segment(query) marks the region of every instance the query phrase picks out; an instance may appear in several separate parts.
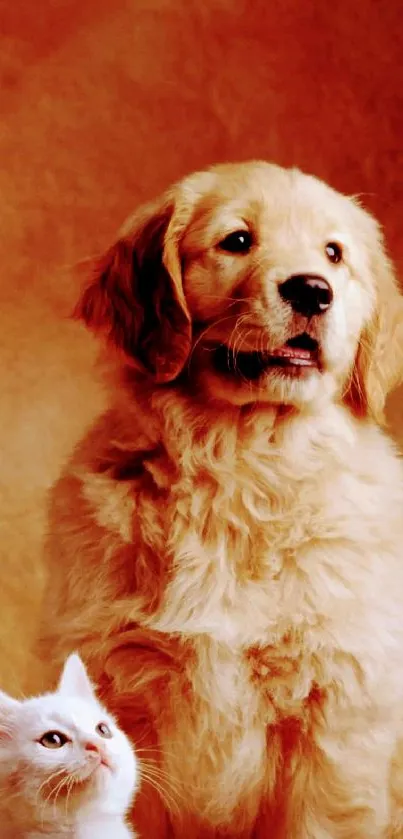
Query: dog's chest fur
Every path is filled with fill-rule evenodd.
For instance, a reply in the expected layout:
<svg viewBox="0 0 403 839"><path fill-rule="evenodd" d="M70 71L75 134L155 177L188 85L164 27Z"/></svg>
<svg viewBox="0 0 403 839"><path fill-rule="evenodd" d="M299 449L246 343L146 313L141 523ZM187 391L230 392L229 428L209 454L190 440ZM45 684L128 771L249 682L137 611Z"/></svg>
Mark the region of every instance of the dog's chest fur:
<svg viewBox="0 0 403 839"><path fill-rule="evenodd" d="M342 424L338 408L322 419L290 420L276 432L262 415L247 429L225 429L207 447L203 438L183 464L178 481L172 486L167 520L167 550L171 559L170 580L154 625L163 631L184 633L190 636L204 634L237 648L276 644L291 632L323 633L336 605L338 622L344 609L350 612L352 599L364 600L375 595L386 566L376 557L396 553L396 522L400 514L400 500L389 491L391 473L383 464L383 475L377 464L377 446L391 471L401 470L387 439L374 429L370 457L368 447L360 445L348 416Z"/></svg>
<svg viewBox="0 0 403 839"><path fill-rule="evenodd" d="M199 445L182 443L183 455L164 510L167 554L170 558L170 578L157 611L148 624L159 632L182 635L194 652L188 675L191 687L188 715L181 700L181 719L172 720L178 749L165 759L167 771L185 783L187 799L212 822L226 818L243 797L256 807L262 786L279 782L269 775L279 760L292 723L298 736L310 726L310 713L332 685L337 684L348 702L359 707L362 697L381 678L389 695L397 687L372 665L396 658L402 642L402 601L390 594L392 575L401 574L396 547L396 524L400 515L400 500L388 489L392 471L400 473L400 465L385 437L369 428L367 444L362 445L349 418L336 409L323 418L286 424L277 432L260 417L240 435L239 429L227 427L212 440L212 433L200 438ZM220 784L233 792L233 802L228 798L225 808L216 793ZM267 732L270 728L272 762L267 763ZM357 660L364 676L357 679Z"/></svg>

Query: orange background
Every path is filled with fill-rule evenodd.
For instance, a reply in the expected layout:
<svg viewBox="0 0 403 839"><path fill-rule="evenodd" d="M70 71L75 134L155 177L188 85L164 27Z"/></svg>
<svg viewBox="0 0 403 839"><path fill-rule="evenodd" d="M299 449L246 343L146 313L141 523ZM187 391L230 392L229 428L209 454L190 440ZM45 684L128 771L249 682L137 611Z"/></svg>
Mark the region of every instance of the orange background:
<svg viewBox="0 0 403 839"><path fill-rule="evenodd" d="M314 172L342 191L360 193L385 226L391 252L399 268L403 266L402 92L403 27L399 0L337 0L127 0L41 0L40 4L23 0L0 0L0 147L1 353L0 424L0 686L13 691L27 687L34 665L28 653L41 609L42 576L41 551L45 529L46 494L74 443L103 403L93 376L94 343L79 327L65 319L79 288L68 267L107 244L127 213L138 203L152 196L187 171L218 161L261 157ZM394 430L403 437L402 399L398 392L390 406Z"/></svg>

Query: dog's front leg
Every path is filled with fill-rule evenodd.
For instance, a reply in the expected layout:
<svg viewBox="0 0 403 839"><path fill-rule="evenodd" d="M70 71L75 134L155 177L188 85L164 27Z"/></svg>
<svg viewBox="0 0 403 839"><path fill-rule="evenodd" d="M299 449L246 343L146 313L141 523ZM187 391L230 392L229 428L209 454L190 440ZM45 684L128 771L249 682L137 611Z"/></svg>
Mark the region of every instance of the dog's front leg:
<svg viewBox="0 0 403 839"><path fill-rule="evenodd" d="M329 728L301 738L293 753L284 756L284 767L274 800L263 806L256 827L254 839L382 839L386 837L390 816L389 779L392 745L393 740L386 721L366 721L363 714L359 725L356 717L351 725L335 724Z"/></svg>

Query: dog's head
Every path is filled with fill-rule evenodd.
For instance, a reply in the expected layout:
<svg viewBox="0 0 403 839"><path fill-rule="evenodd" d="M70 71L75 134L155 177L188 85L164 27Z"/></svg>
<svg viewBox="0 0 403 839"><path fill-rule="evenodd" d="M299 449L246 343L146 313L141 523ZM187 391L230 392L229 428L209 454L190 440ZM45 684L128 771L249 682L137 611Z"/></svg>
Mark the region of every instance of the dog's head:
<svg viewBox="0 0 403 839"><path fill-rule="evenodd" d="M381 420L387 392L397 384L403 372L403 305L376 221L353 200L343 196L313 177L262 162L220 166L190 176L176 185L158 201L141 209L126 225L119 238L98 263L94 277L80 301L77 312L92 329L101 330L143 376L152 377L156 384L164 385L186 376L205 389L210 396L238 404L261 401L301 406L338 394L358 414Z"/></svg>

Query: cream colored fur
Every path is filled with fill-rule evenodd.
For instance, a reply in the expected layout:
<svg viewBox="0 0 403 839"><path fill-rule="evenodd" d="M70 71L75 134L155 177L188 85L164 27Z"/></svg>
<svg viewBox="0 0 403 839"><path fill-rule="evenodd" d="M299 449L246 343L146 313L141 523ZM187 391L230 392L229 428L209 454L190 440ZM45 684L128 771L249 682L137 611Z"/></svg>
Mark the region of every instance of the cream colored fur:
<svg viewBox="0 0 403 839"><path fill-rule="evenodd" d="M229 837L236 839L378 839L403 837L400 754L403 732L403 476L400 458L381 427L385 397L402 373L401 320L403 309L376 223L356 203L303 174L260 163L221 167L191 176L133 218L101 262L80 306L81 317L108 337L112 406L77 450L52 495L49 542L50 580L44 638L59 657L79 646L104 699L141 750L159 760L157 792L144 783L136 807L136 826L148 839ZM218 374L212 365L213 347L221 342L236 349L274 349L307 326L279 297L276 285L289 275L309 271L325 275L335 294L330 312L309 324L321 346L322 369L294 379L272 371L253 384L235 376ZM255 245L249 255L228 256L217 246L227 233L245 227L253 231ZM330 265L323 250L327 241L341 242L343 264Z"/></svg>

